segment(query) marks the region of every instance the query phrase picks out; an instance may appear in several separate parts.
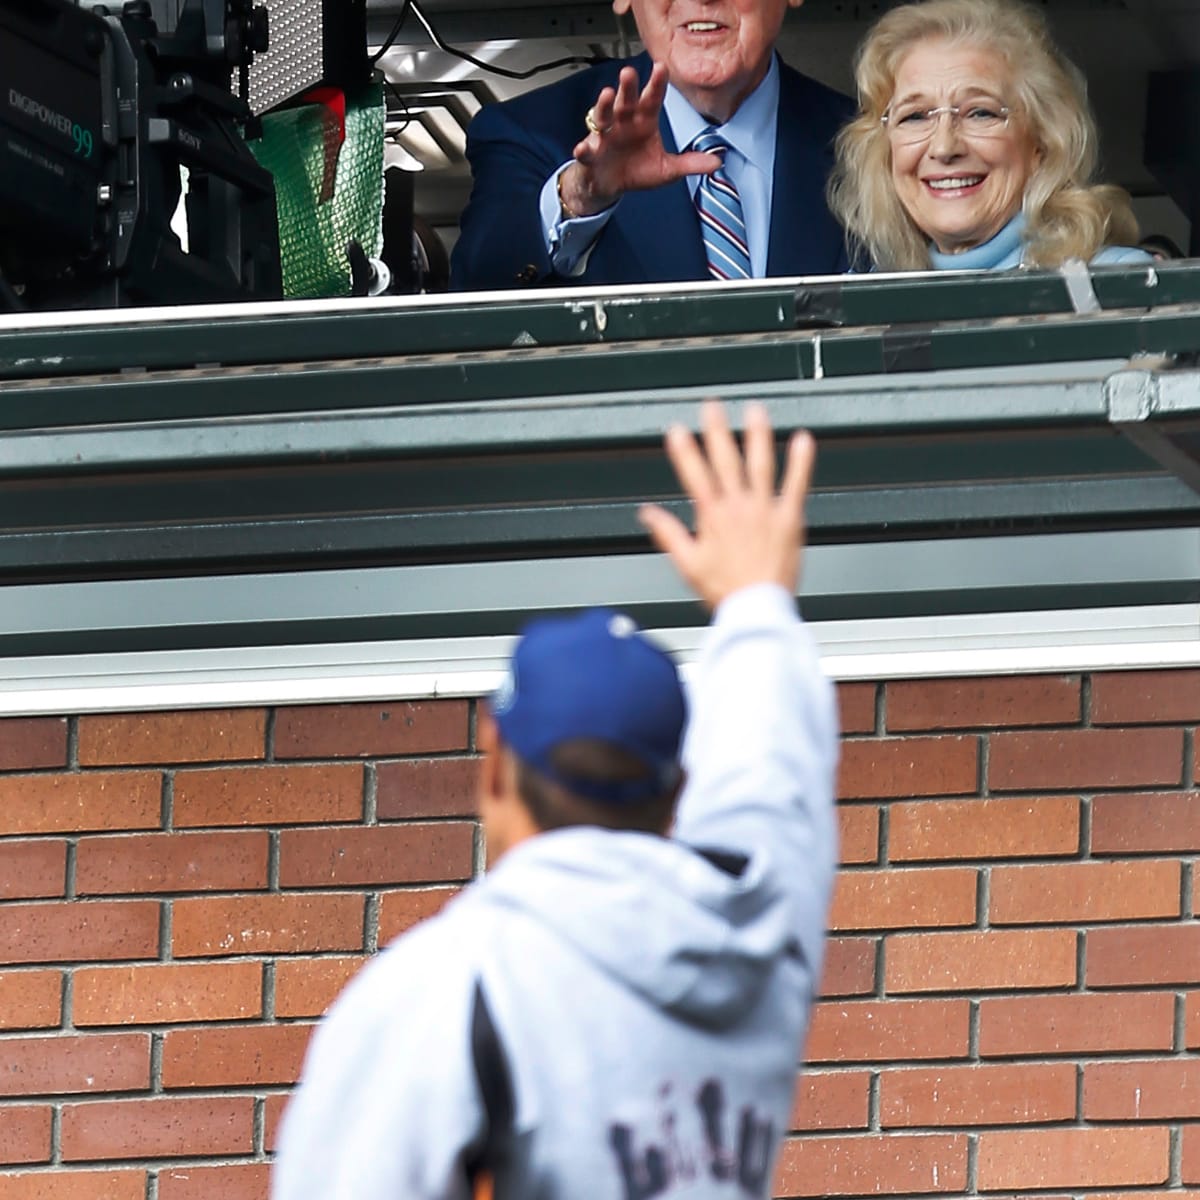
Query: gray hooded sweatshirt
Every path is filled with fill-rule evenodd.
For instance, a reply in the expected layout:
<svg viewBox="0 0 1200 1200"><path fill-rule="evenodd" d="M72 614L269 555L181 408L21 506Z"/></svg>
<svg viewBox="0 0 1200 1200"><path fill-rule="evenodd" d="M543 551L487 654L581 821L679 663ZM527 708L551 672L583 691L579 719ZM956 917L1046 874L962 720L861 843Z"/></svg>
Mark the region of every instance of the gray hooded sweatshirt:
<svg viewBox="0 0 1200 1200"><path fill-rule="evenodd" d="M836 857L833 794L838 742L832 688L819 669L815 648L786 590L762 584L727 598L715 616L693 678L684 759L689 775L671 839L581 827L536 836L512 849L486 878L466 890L440 914L394 942L351 982L313 1038L300 1086L284 1116L272 1200L458 1200L472 1196L471 1173L481 1161L494 1176L496 1200L718 1200L770 1196L775 1157L789 1118L802 1042L821 965L824 924Z"/></svg>

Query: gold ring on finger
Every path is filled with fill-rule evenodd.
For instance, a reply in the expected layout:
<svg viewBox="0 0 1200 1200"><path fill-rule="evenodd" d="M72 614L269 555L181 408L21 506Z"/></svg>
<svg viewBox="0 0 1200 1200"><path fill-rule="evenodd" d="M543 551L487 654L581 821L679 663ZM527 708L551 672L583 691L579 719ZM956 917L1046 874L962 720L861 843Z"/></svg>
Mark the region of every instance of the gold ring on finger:
<svg viewBox="0 0 1200 1200"><path fill-rule="evenodd" d="M594 108L590 108L585 115L585 125L591 133L603 135L609 132L612 127L603 128L597 123L594 113Z"/></svg>

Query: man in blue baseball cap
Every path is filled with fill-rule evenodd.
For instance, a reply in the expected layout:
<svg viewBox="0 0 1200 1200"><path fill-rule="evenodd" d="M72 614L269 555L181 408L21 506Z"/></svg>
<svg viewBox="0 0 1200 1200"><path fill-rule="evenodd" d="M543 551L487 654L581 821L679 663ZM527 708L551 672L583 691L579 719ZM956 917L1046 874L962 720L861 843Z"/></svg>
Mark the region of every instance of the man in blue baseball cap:
<svg viewBox="0 0 1200 1200"><path fill-rule="evenodd" d="M667 433L667 454L695 511L695 533L656 505L640 513L651 537L714 615L686 703L674 664L626 615L604 610L535 621L517 644L506 681L480 716L478 798L491 870L436 917L399 939L353 980L316 1035L282 1131L273 1200L450 1200L494 1194L497 1200L626 1200L769 1197L779 1142L788 1125L798 1060L822 961L824 923L835 863L833 799L838 740L832 691L795 606L813 443L805 433L792 437L778 491L773 433L762 408L748 408L741 451L718 404L703 409L701 441L680 427Z"/></svg>

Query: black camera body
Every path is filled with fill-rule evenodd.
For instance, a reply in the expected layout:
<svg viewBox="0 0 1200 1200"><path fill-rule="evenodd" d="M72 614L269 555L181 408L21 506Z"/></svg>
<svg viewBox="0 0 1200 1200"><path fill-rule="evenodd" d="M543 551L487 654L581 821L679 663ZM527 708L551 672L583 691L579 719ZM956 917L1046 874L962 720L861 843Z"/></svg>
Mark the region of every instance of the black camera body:
<svg viewBox="0 0 1200 1200"><path fill-rule="evenodd" d="M265 12L246 0L185 0L174 31L161 34L146 0L131 0L118 12L78 7L67 0L18 0L0 7L0 272L8 307L66 308L278 298L282 291L273 179L256 163L241 133L250 109L231 89L231 74L266 45ZM187 170L187 247L171 228L181 189L181 167Z"/></svg>

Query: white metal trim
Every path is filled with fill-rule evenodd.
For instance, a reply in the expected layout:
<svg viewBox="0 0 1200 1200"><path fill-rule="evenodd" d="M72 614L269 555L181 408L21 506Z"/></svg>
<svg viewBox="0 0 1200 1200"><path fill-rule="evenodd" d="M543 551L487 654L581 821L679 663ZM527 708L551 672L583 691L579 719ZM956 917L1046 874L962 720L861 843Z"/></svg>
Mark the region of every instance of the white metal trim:
<svg viewBox="0 0 1200 1200"><path fill-rule="evenodd" d="M432 640L0 659L0 712L2 716L398 700L488 695L499 684L511 638L493 637ZM826 672L837 681L1068 672L1200 666L1200 604L1171 605L815 623ZM658 635L686 666L695 659L702 628L663 630Z"/></svg>

